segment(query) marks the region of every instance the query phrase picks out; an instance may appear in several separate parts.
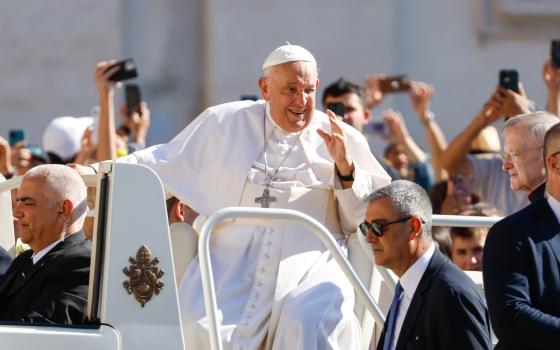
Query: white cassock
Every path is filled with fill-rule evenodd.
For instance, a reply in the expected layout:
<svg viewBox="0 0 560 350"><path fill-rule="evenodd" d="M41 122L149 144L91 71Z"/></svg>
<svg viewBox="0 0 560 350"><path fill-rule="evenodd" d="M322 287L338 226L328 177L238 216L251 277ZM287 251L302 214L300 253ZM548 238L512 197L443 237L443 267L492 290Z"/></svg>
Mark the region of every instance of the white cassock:
<svg viewBox="0 0 560 350"><path fill-rule="evenodd" d="M333 234L344 251L347 236L356 233L356 225L363 219L366 206L365 197L376 189L389 184L390 178L372 155L365 139L358 131L347 125L343 125L350 153L355 165L355 180L351 189L342 189L326 146L316 130L320 128L331 130L327 115L315 110L312 122L300 133L286 133L279 129L265 110L265 101L239 101L209 108L169 143L152 147L129 156L121 161L138 162L154 169L161 178L167 190L201 214L194 226L199 227L204 218L221 208L231 206L261 206L254 200L261 196L266 182L264 154L266 138L266 166L270 177L276 172L270 187L270 194L277 199L269 207L294 209L306 213L325 225ZM361 347L359 327L353 311L354 303L353 289L322 243L310 232L294 222L254 219L237 219L221 224L211 238L211 255L224 349L357 349ZM210 348L198 259L194 259L182 280L179 296L186 344L188 349L206 349Z"/></svg>

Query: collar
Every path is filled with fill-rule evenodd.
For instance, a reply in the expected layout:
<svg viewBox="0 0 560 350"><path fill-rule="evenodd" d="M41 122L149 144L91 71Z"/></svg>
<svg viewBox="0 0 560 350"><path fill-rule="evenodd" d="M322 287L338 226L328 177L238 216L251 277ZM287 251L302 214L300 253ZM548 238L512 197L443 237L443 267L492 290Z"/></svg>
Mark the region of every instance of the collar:
<svg viewBox="0 0 560 350"><path fill-rule="evenodd" d="M533 202L536 200L540 198L544 198L547 195L546 190L546 181L544 182L532 191L529 193L528 198L531 201L529 202Z"/></svg>
<svg viewBox="0 0 560 350"><path fill-rule="evenodd" d="M425 272L434 253L435 249L435 244L432 242L430 246L426 252L404 273L400 279L401 286L409 299L413 299L412 298L415 292L422 277Z"/></svg>
<svg viewBox="0 0 560 350"><path fill-rule="evenodd" d="M61 239L56 241L55 241L46 247L41 250L37 252L34 252L32 256L33 263L34 265L51 250L59 243L63 241L65 239Z"/></svg>
<svg viewBox="0 0 560 350"><path fill-rule="evenodd" d="M559 201L551 195L548 195L546 199L552 210L559 223L560 221L560 201Z"/></svg>

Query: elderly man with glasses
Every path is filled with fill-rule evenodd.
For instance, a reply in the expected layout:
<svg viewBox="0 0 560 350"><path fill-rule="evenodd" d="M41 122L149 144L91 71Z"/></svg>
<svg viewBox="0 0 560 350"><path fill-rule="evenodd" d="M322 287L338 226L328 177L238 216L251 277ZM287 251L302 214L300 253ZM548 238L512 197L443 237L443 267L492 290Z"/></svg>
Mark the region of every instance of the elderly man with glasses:
<svg viewBox="0 0 560 350"><path fill-rule="evenodd" d="M482 129L499 119L501 115L500 108L490 102L485 104L480 113L450 144L441 157L443 166L450 174L461 174L473 180L468 187L481 197L481 201L491 203L504 215L509 215L523 208L536 198L542 197L544 193L544 182L545 178L542 155L542 149L545 132L553 125L559 121L558 117L546 112L537 112L517 115L509 118L503 126L504 151L502 157L498 156L486 158L480 158L467 154L470 143Z"/></svg>
<svg viewBox="0 0 560 350"><path fill-rule="evenodd" d="M499 340L496 349L560 349L560 183L560 124L555 124L546 134L544 140L544 164L546 171L546 195L536 200L524 209L508 217L494 225L489 232L484 249L483 274L486 294L493 328Z"/></svg>
<svg viewBox="0 0 560 350"><path fill-rule="evenodd" d="M427 193L419 186L409 181L399 180L376 191L368 197L368 205L365 216L365 221L358 226L368 246L367 254L371 256L376 264L391 269L399 278L394 297L377 348L377 350L414 348L423 349L491 349L489 317L484 300L480 292L468 277L435 248L431 234L432 208Z"/></svg>

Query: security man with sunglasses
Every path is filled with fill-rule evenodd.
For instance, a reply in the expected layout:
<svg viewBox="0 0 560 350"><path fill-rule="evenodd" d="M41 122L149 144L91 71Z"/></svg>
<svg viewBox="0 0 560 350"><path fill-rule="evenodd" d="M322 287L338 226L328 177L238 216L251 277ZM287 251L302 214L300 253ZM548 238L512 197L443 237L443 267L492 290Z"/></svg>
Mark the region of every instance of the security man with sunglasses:
<svg viewBox="0 0 560 350"><path fill-rule="evenodd" d="M409 349L491 349L490 326L488 311L481 293L467 276L435 248L431 233L432 208L427 193L415 183L400 179L372 193L368 198L369 203L365 216L365 221L359 226L368 248L367 254L373 258L375 264L383 266L393 271L399 278L395 293L377 348L378 350Z"/></svg>

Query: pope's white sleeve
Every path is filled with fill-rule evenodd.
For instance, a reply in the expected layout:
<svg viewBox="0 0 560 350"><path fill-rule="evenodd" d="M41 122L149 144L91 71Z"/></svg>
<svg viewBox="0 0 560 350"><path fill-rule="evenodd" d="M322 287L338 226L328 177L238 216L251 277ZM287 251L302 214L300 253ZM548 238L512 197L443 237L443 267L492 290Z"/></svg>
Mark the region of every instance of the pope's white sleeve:
<svg viewBox="0 0 560 350"><path fill-rule="evenodd" d="M358 223L363 221L367 204L366 200L369 194L376 190L389 184L391 180L389 176L384 171L379 174L366 171L355 164L354 181L352 187L343 190L339 177L335 175L334 182L335 197L337 198L339 216L342 233L348 235L356 232Z"/></svg>

